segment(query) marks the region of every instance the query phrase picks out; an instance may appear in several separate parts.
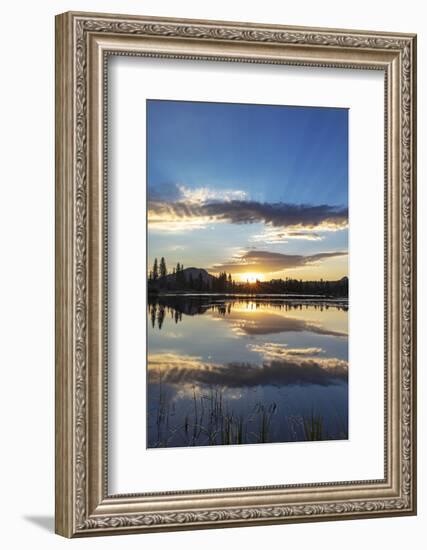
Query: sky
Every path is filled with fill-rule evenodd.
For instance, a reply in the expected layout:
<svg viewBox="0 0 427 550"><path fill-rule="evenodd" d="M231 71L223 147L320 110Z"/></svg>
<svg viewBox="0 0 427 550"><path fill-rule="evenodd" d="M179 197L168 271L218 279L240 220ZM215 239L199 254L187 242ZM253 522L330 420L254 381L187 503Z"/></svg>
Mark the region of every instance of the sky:
<svg viewBox="0 0 427 550"><path fill-rule="evenodd" d="M165 257L169 270L178 262L187 267L203 268L214 275L225 270L237 281L257 278L264 280L290 277L305 280L335 280L348 275L348 109L177 101L147 100L147 115L148 262L151 267L155 257Z"/></svg>

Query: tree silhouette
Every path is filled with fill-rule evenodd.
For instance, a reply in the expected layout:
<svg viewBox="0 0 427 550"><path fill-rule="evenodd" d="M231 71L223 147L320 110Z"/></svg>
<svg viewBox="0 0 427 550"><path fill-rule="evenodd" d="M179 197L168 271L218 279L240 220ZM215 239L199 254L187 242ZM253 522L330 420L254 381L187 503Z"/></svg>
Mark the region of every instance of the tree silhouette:
<svg viewBox="0 0 427 550"><path fill-rule="evenodd" d="M158 309L157 316L157 318L158 327L161 331L165 316L165 310L164 306L160 306Z"/></svg>
<svg viewBox="0 0 427 550"><path fill-rule="evenodd" d="M155 281L157 280L159 275L158 268L158 263L157 258L155 258L152 271L152 280Z"/></svg>
<svg viewBox="0 0 427 550"><path fill-rule="evenodd" d="M166 277L167 273L167 269L165 259L163 256L160 261L160 277Z"/></svg>
<svg viewBox="0 0 427 550"><path fill-rule="evenodd" d="M264 293L332 297L348 297L348 289L349 283L348 278L344 277L337 281L329 281L322 279L315 281L306 281L288 278L282 279L272 279L268 281L261 281L257 279L255 283L234 281L231 273L221 272L215 275L207 274L204 269L196 267L197 272L184 271L184 265L178 261L169 276L165 257L161 257L160 262L155 257L152 269L148 274L148 291L154 294L161 290L176 291L196 290L200 292L212 291L217 292L232 292L238 294L257 294Z"/></svg>

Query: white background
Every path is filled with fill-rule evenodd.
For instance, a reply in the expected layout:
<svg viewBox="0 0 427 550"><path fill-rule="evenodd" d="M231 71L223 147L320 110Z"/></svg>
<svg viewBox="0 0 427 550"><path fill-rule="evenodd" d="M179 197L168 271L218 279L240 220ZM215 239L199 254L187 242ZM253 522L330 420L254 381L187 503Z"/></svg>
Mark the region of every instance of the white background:
<svg viewBox="0 0 427 550"><path fill-rule="evenodd" d="M384 378L383 301L384 79L383 72L222 63L203 63L191 61L117 57L110 60L109 167L109 258L110 262L109 283L109 440L109 494L209 488L274 485L297 483L376 479L383 478L384 449L383 442ZM145 241L145 162L145 98L297 105L349 108L350 300L349 331L349 440L333 442L163 449L146 449L146 374L145 319L146 291L141 282L147 273L144 253L135 253Z"/></svg>
<svg viewBox="0 0 427 550"><path fill-rule="evenodd" d="M2 373L0 407L2 452L0 473L2 533L1 542L4 548L121 548L195 548L202 544L206 548L231 547L237 544L248 549L280 545L291 548L346 549L372 548L379 544L384 549L423 548L427 524L425 509L426 479L424 471L426 434L425 430L426 406L422 397L426 390L424 367L426 356L425 331L427 302L423 283L419 289L419 460L419 516L415 517L162 534L67 541L53 535L54 455L53 397L54 339L53 291L54 273L54 38L53 14L70 9L171 16L254 21L289 24L419 32L419 65L418 82L420 99L425 88L424 32L422 2L409 0L404 3L384 0L354 2L303 0L286 4L268 0L261 2L218 0L207 3L183 0L129 1L91 0L68 2L61 1L37 3L16 0L2 6L2 70L0 131L1 135L1 199L0 203L1 267L1 317ZM419 282L426 278L425 234L426 224L420 214L418 231L419 249ZM419 152L425 150L426 110L421 100L419 106ZM426 195L422 183L425 178L424 162L419 156L419 212L426 212Z"/></svg>

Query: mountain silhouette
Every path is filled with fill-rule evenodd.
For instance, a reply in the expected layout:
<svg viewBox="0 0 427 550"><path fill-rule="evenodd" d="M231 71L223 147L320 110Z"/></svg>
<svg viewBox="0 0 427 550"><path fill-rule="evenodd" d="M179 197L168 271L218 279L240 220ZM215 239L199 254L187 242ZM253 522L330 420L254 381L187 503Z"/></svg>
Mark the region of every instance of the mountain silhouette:
<svg viewBox="0 0 427 550"><path fill-rule="evenodd" d="M159 277L157 281L159 284L166 283L175 283L180 280L185 280L186 283L190 282L191 280L196 281L202 280L204 285L211 285L215 277L208 273L205 269L192 267L183 269L180 273L173 273L169 274L164 277Z"/></svg>

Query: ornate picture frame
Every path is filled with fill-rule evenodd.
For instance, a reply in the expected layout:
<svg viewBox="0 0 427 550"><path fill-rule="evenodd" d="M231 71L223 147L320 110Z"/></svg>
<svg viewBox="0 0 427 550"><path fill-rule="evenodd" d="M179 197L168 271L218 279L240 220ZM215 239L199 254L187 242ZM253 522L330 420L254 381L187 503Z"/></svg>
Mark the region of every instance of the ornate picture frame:
<svg viewBox="0 0 427 550"><path fill-rule="evenodd" d="M210 528L407 515L416 514L416 93L416 36L411 34L304 28L229 22L186 20L70 12L56 16L56 511L56 533L68 537ZM384 71L385 83L384 109L385 125L384 153L386 201L385 208L385 374L384 478L355 481L153 493L114 495L108 493L107 367L108 343L106 336L107 325L106 246L107 60L110 55L260 63Z"/></svg>

